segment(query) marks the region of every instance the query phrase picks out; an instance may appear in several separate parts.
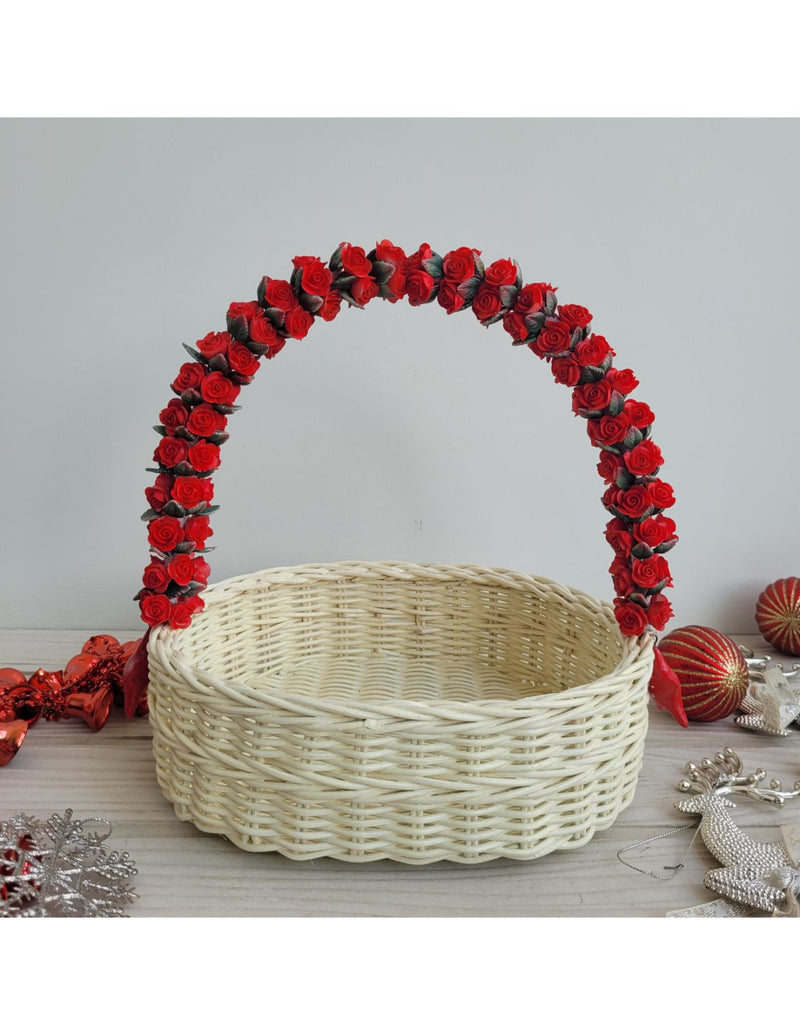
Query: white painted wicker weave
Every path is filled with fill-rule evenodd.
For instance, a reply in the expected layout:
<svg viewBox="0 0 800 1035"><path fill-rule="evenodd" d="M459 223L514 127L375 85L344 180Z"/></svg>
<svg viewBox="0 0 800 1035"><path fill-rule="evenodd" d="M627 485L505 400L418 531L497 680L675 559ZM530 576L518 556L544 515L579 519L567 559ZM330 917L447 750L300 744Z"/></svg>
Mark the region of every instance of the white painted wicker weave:
<svg viewBox="0 0 800 1035"><path fill-rule="evenodd" d="M186 630L155 627L149 642L149 704L158 782L179 817L253 852L276 851L297 860L327 856L350 861L396 860L412 864L446 860L474 863L500 857L530 859L586 843L596 831L608 828L633 797L642 762L654 637L622 638L610 605L535 576L481 567L398 564L338 563L267 570L213 585L203 594L207 605Z"/></svg>

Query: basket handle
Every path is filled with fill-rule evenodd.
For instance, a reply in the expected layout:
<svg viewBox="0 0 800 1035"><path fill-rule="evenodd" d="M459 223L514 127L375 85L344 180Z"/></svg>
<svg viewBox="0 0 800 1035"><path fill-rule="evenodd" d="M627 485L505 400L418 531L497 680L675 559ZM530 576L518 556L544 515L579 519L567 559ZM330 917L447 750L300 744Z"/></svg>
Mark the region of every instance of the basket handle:
<svg viewBox="0 0 800 1035"><path fill-rule="evenodd" d="M554 287L546 282L524 283L519 266L513 259L499 259L486 267L479 251L463 246L439 256L426 242L410 256L386 239L370 251L342 242L326 264L314 256L295 256L289 280L261 278L256 300L229 306L226 332L211 332L196 343L171 386L174 393L154 428L161 438L154 454L155 483L145 490L150 508L141 516L147 523L151 555L137 596L143 621L150 627L167 622L174 628L186 628L203 604L201 594L211 570L205 558L213 511L213 473L220 464L220 448L228 439L227 425L242 387L251 382L264 358L274 359L290 339L301 340L316 322L334 320L342 304L361 309L375 296L395 303L405 296L413 307L437 301L449 314L470 309L483 326L501 323L515 345L524 345L549 364L555 381L572 389L572 411L586 419L589 441L600 450L598 471L606 486L601 501L612 516L604 533L615 554L610 569L615 592L614 611L623 636L639 636L649 629L663 629L673 612L662 590L673 584L664 554L677 542L674 521L663 514L675 502L672 487L658 476L664 458L651 437L653 411L629 395L639 384L632 371L614 366L615 353L605 338L591 331L592 314L582 305L558 305Z"/></svg>

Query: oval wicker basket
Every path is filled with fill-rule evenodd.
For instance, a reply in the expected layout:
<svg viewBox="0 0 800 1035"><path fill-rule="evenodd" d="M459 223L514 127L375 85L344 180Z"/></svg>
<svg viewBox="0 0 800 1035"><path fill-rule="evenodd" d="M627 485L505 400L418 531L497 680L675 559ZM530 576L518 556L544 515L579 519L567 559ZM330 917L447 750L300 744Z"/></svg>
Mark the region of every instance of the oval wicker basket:
<svg viewBox="0 0 800 1035"><path fill-rule="evenodd" d="M187 629L154 628L149 641L149 704L158 782L179 817L253 852L276 851L297 860L327 856L354 862L390 859L414 864L446 860L474 863L500 857L531 860L557 849L577 848L612 823L633 797L643 756L654 636L621 637L611 606L541 578L502 570L462 566L340 563L272 569L215 584L204 595L206 606Z"/></svg>

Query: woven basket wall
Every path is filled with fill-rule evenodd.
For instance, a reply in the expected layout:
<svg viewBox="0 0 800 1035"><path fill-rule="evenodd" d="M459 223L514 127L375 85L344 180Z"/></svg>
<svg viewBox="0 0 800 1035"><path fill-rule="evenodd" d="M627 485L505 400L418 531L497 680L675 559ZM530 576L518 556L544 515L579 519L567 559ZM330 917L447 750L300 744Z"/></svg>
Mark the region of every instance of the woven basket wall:
<svg viewBox="0 0 800 1035"><path fill-rule="evenodd" d="M342 563L268 570L219 583L204 593L206 607L185 631L156 627L149 641L149 702L158 782L179 817L251 851L276 851L297 860L327 856L350 861L397 860L411 864L449 859L469 864L499 857L530 859L587 842L596 831L609 827L634 796L647 726L648 684L653 662L653 637L622 638L610 606L541 578L495 569L425 565Z"/></svg>

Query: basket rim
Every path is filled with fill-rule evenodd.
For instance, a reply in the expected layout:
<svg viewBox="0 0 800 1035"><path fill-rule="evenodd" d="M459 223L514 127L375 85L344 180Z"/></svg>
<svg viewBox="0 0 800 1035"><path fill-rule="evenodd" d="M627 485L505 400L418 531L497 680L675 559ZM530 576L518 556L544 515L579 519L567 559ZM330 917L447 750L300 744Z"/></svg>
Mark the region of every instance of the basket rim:
<svg viewBox="0 0 800 1035"><path fill-rule="evenodd" d="M188 659L181 646L182 634L192 631L172 628L165 624L152 630L147 652L175 670L198 691L230 700L239 705L275 706L305 718L311 713L355 720L406 721L436 719L471 721L488 718L521 718L549 713L576 720L597 707L598 698L608 693L618 693L621 680L629 684L630 692L651 667L656 635L648 630L635 638L620 635L611 605L580 591L543 577L507 569L465 564L445 565L430 563L340 561L268 568L223 580L208 587L204 594L210 606L216 597L247 592L255 584L281 584L325 578L335 582L344 575L413 581L426 576L452 582L467 575L477 584L510 586L521 589L535 587L569 599L570 605L608 620L610 631L621 641L622 657L613 670L590 682L552 692L508 700L458 701L428 701L407 699L365 703L344 698L324 698L280 692L235 680L218 678Z"/></svg>

